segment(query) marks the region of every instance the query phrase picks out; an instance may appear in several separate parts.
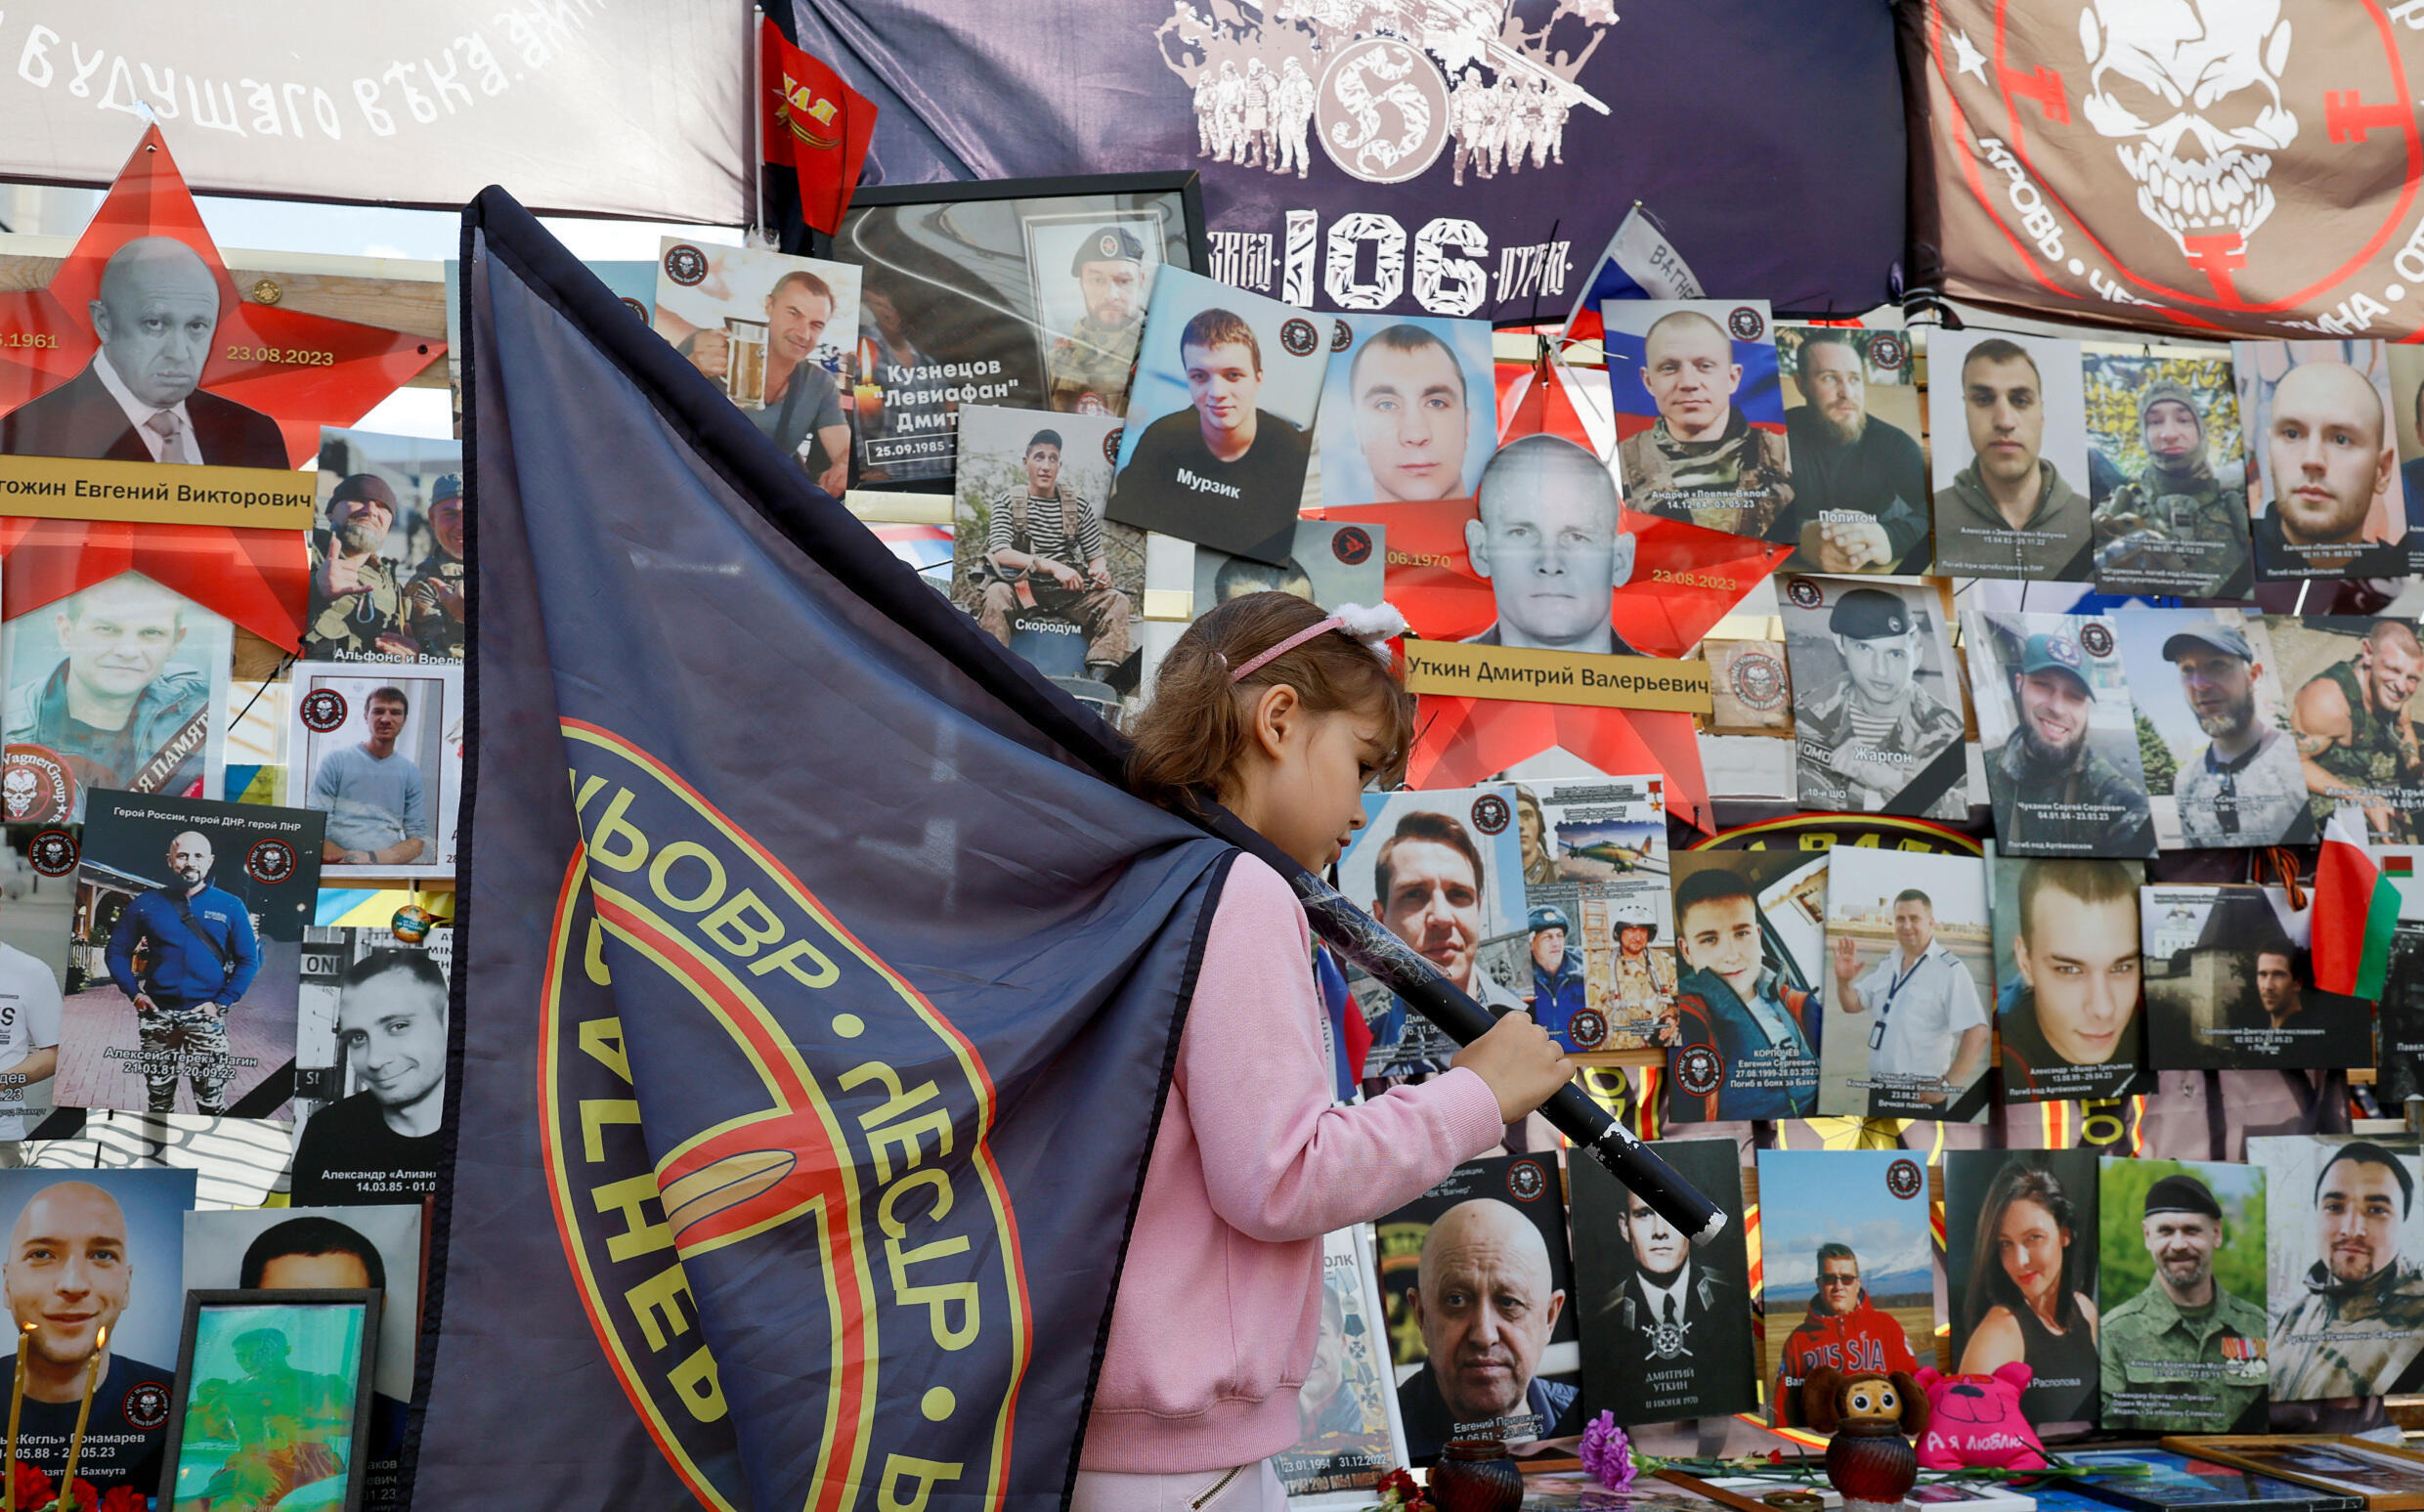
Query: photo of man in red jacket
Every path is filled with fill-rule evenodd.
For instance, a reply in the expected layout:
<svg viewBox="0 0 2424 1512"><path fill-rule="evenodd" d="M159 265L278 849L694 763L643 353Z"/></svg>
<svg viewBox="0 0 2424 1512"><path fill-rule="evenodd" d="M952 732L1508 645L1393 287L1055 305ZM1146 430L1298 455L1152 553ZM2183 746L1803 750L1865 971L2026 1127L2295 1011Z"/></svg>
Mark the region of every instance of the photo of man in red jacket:
<svg viewBox="0 0 2424 1512"><path fill-rule="evenodd" d="M1916 1372L1917 1362L1903 1324L1872 1303L1861 1281L1859 1258L1848 1244L1829 1241L1816 1251L1817 1287L1804 1318L1786 1339L1780 1353L1779 1377L1771 1397L1777 1427L1800 1425L1799 1396L1802 1380L1822 1365L1848 1371Z"/></svg>

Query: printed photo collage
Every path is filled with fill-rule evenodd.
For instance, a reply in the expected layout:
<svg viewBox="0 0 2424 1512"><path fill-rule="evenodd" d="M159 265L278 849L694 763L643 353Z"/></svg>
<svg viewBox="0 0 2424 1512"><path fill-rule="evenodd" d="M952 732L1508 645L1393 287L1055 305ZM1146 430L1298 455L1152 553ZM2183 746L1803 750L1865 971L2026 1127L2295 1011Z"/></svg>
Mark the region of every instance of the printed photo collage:
<svg viewBox="0 0 2424 1512"><path fill-rule="evenodd" d="M2254 1137L2243 1163L2100 1156L2091 1150L1944 1149L1935 1156L1895 1148L1761 1148L1751 1154L1732 1138L1667 1137L1652 1146L1730 1218L1716 1241L1698 1248L1591 1160L1533 1151L1484 1157L1372 1225L1332 1235L1334 1308L1324 1307L1322 1359L1335 1347L1342 1363L1307 1386L1307 1440L1282 1471L1296 1492L1401 1431L1408 1463L1427 1463L1451 1440L1486 1432L1515 1443L1573 1434L1603 1409L1629 1427L1749 1412L1779 1428L1812 1429L1800 1388L1819 1365L1967 1377L1984 1394L1979 1422L2007 1422L2052 1441L2101 1431L2153 1435L2264 1433L2274 1412L2414 1390L2424 1381L2423 1218L2412 1201L2424 1174L2414 1141L2334 1136ZM1454 1300L1482 1285L1496 1289L1505 1318L1489 1352L1469 1347L1470 1312Z"/></svg>
<svg viewBox="0 0 2424 1512"><path fill-rule="evenodd" d="M6 891L1 904L0 1139L71 1136L88 1110L266 1120L281 1133L314 1127L288 1184L321 1204L410 1201L436 1189L451 934L415 888L447 888L456 866L464 716L466 503L460 444L326 427L305 483L315 502L311 529L289 531L300 654L261 664L264 578L245 582L221 542L183 538L152 550L124 524L61 520L10 521L0 656L5 691ZM228 532L246 552L280 532Z"/></svg>

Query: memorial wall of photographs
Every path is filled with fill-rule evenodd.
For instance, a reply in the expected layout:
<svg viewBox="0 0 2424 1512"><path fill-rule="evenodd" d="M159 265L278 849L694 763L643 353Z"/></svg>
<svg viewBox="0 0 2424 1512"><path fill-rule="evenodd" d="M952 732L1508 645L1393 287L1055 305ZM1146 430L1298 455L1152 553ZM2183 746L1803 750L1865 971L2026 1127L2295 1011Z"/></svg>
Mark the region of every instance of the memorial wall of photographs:
<svg viewBox="0 0 2424 1512"><path fill-rule="evenodd" d="M2398 887L2424 842L2424 645L2411 619L2298 613L2299 586L2424 573L2424 358L2363 340L2193 344L1781 323L1763 298L1609 302L1599 367L1498 363L1484 322L1303 309L1217 281L1192 175L873 191L808 257L671 237L614 283L682 357L827 491L947 491L950 521L887 540L995 640L1107 716L1138 708L1178 626L1253 592L1404 609L1414 635L1501 669L1696 660L1716 684L1701 734L1769 736L1769 813L1708 844L1715 746L1656 744L1620 709L1425 694L1417 723L1436 747L1410 789L1374 793L1334 875L1343 891L1481 1004L1533 1015L1584 1067L1585 1085L1729 1215L1726 1235L1700 1249L1535 1119L1385 1219L1327 1235L1299 1442L1274 1464L1294 1496L1355 1498L1460 1434L1560 1439L1605 1408L1629 1428L1751 1416L1797 1427L1796 1383L1819 1361L2030 1374L2015 1411L2044 1435L2376 1428L2383 1395L2424 1388L2424 1167L2392 1117L2424 1090L2424 892L2410 898L2376 1000L2321 985L2314 886L2270 858L2353 823ZM6 872L0 874L0 1138L23 1140L34 1169L0 1172L0 1225L27 1212L141 1258L99 1397L142 1430L88 1447L78 1473L101 1490L212 1466L185 1412L233 1370L238 1324L178 1321L186 1289L337 1291L379 1298L307 1353L364 1394L332 1454L374 1508L395 1498L429 1202L441 1192L470 603L466 517L478 491L457 444L363 429L358 406L298 402L274 419L330 418L285 516L216 548L149 546L143 520L0 521ZM77 441L73 379L0 415L0 453L80 465L285 470L272 418L188 383L191 434ZM272 1131L286 1209L197 1213L191 1171L60 1172L89 1115ZM1366 1100L1448 1073L1457 1047L1375 980L1345 971L1334 1021L1341 1096ZM99 242L77 254L164 280L217 267L197 220L167 247ZM43 1394L27 1401L23 1465L54 1474L72 1427ZM1487 1285L1515 1320L1482 1349L1458 1300ZM40 1359L92 1359L92 1318L67 1318ZM2316 1450L2307 1476L2384 1474ZM305 1302L247 1304L301 1326ZM292 658L243 673L258 640Z"/></svg>

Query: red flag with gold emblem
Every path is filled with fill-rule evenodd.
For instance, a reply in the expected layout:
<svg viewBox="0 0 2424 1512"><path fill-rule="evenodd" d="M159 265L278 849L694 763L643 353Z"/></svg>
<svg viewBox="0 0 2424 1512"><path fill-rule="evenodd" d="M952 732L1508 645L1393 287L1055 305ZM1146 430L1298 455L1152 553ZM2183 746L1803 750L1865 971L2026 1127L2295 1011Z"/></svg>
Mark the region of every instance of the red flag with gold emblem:
<svg viewBox="0 0 2424 1512"><path fill-rule="evenodd" d="M790 43L770 20L761 20L759 64L763 156L769 164L792 167L798 177L801 218L812 228L834 235L857 185L878 113L876 106L849 88L833 68Z"/></svg>

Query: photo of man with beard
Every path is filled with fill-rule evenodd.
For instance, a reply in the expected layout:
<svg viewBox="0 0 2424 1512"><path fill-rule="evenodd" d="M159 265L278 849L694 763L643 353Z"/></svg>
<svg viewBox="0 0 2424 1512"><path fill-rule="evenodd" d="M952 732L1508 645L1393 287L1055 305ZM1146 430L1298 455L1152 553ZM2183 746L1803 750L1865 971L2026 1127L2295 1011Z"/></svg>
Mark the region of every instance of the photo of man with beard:
<svg viewBox="0 0 2424 1512"><path fill-rule="evenodd" d="M2309 1137L2270 1137L2249 1140L2249 1160L2265 1169L2270 1199L2271 1393L2274 1401L2304 1401L2412 1392L2424 1379L2424 1269L2415 1257L2424 1246L2424 1227L2415 1210L2416 1188L2424 1177L2416 1153L2395 1153L2370 1141Z"/></svg>
<svg viewBox="0 0 2424 1512"><path fill-rule="evenodd" d="M2242 412L2249 416L2256 475L2250 502L2259 509L2252 531L2257 574L2266 581L2397 576L2407 571L2404 501L2401 492L2384 344L2378 340L2233 343Z"/></svg>
<svg viewBox="0 0 2424 1512"><path fill-rule="evenodd" d="M1081 241L1070 259L1067 272L1079 288L1085 313L1066 333L1053 338L1046 361L1050 408L1066 412L1122 413L1152 275L1146 244L1131 226L1114 223L1099 227Z"/></svg>
<svg viewBox="0 0 2424 1512"><path fill-rule="evenodd" d="M2116 1432L2249 1433L2262 1431L2266 1424L2268 1318L2257 1297L2264 1287L2265 1181L2262 1169L2218 1162L2104 1160L2099 1200L2105 1252L2099 1279L2101 1427ZM2229 1195L2233 1213L2229 1220L2218 1192ZM2217 1274L2227 1268L2237 1281L2236 1289Z"/></svg>
<svg viewBox="0 0 2424 1512"><path fill-rule="evenodd" d="M1966 620L1973 691L1998 845L2008 855L2152 857L2156 849L2141 755L2112 622L2101 617L1971 612Z"/></svg>
<svg viewBox="0 0 2424 1512"><path fill-rule="evenodd" d="M1779 350L1802 401L1784 412L1793 470L1794 502L1771 532L1771 539L1797 544L1790 565L1829 573L1925 573L1931 555L1926 466L1919 442L1920 399L1905 335L1825 326L1782 326L1778 330Z"/></svg>
<svg viewBox="0 0 2424 1512"><path fill-rule="evenodd" d="M2089 504L2074 486L2086 477L2087 459L2079 346L2073 342L1938 330L1930 336L1930 418L1933 443L1935 559L1939 575L2086 583L2093 558Z"/></svg>
<svg viewBox="0 0 2424 1512"><path fill-rule="evenodd" d="M2274 669L2276 662L2263 618L2232 609L2135 610L2114 618L2148 771L2152 819L2159 848L2239 848L2312 842L2307 788ZM2157 756L2169 757L2168 773Z"/></svg>
<svg viewBox="0 0 2424 1512"><path fill-rule="evenodd" d="M2092 468L2097 584L2102 591L2245 599L2252 583L2249 524L2236 402L2227 358L2217 349L2210 355L2160 355L2144 346L2088 345L2084 361L2091 444L2109 469Z"/></svg>

